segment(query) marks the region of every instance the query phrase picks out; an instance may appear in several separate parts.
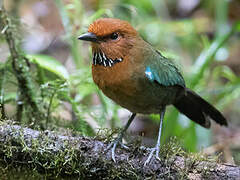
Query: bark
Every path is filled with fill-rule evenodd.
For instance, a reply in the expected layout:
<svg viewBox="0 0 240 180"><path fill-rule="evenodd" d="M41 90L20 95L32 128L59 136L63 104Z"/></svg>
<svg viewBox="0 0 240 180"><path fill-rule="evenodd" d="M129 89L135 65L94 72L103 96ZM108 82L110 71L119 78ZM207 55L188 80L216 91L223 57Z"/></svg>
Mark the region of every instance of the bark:
<svg viewBox="0 0 240 180"><path fill-rule="evenodd" d="M28 128L24 128L17 125L0 125L0 159L1 163L21 166L36 169L41 173L48 173L52 176L64 176L88 179L161 179L211 179L240 179L240 167L228 164L221 164L207 160L203 161L196 158L184 156L180 156L181 153L169 154L161 155L161 161L153 159L147 167L143 166L149 151L134 145L128 150L117 148L116 155L116 163L112 162L110 151L106 151L108 143L104 142L105 138L90 138L72 134L64 135L50 131L39 131ZM178 151L175 149L166 149L165 152L172 151Z"/></svg>

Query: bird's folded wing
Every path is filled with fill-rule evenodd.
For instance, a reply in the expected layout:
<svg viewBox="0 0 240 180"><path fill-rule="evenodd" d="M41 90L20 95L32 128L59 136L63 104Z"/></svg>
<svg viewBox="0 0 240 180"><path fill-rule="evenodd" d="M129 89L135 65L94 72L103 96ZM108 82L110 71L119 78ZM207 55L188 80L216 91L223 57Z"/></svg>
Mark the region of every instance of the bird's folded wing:
<svg viewBox="0 0 240 180"><path fill-rule="evenodd" d="M160 84L166 86L170 86L179 85L183 87L185 87L185 82L179 70L175 64L170 60L164 57L159 53L159 54L154 55L147 65L145 70L145 74L150 81L159 83Z"/></svg>

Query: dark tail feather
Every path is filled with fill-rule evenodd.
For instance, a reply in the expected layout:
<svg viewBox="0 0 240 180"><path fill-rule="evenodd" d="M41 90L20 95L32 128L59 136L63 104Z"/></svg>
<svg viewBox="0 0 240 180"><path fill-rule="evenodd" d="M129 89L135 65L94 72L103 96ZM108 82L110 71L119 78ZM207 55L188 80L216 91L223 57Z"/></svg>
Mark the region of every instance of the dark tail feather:
<svg viewBox="0 0 240 180"><path fill-rule="evenodd" d="M189 89L187 88L185 88L185 92L184 94L174 105L178 110L189 118L202 126L206 128L210 128L211 123L208 117L209 117L216 122L221 125L223 125L227 126L227 122L223 115L214 107L195 93Z"/></svg>

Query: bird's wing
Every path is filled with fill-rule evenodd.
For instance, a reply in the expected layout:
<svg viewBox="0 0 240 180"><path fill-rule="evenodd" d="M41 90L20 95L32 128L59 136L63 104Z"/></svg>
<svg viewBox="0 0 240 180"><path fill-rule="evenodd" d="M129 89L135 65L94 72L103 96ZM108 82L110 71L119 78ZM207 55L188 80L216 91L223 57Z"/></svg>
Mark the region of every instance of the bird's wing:
<svg viewBox="0 0 240 180"><path fill-rule="evenodd" d="M150 81L159 83L160 84L166 86L181 85L179 86L185 87L185 82L181 74L181 73L175 64L170 60L161 55L158 51L152 58L147 65L145 70L145 74Z"/></svg>

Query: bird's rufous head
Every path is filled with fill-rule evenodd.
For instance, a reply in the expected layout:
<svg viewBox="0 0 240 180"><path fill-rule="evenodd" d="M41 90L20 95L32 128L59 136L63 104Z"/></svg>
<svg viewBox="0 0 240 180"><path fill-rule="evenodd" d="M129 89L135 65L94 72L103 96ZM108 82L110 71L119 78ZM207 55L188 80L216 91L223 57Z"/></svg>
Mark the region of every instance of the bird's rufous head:
<svg viewBox="0 0 240 180"><path fill-rule="evenodd" d="M119 19L109 18L102 18L93 22L88 28L88 32L78 37L78 39L87 41L91 41L92 48L93 54L93 64L95 65L97 64L105 66L112 66L117 63L123 61L125 57L133 46L137 39L138 35L137 31L127 22Z"/></svg>

